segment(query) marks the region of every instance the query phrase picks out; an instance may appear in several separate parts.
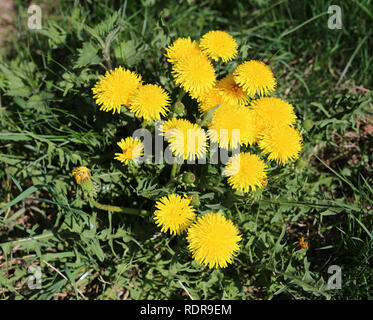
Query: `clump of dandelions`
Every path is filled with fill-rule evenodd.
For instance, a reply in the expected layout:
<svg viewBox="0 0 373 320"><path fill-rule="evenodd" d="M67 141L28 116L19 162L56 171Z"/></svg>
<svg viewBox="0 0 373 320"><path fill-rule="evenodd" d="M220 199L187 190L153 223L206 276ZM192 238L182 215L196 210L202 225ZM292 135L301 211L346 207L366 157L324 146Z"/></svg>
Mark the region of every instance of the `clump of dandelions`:
<svg viewBox="0 0 373 320"><path fill-rule="evenodd" d="M279 98L269 96L276 88L277 83L271 68L262 61L248 60L238 65L233 72L224 72L224 63L229 63L238 56L238 43L229 33L219 30L206 32L198 41L189 37L177 39L165 49L164 58L170 63L175 85L181 93L166 92L173 86L162 80L163 87L155 84L144 84L140 75L121 67L106 72L92 88L93 96L101 110L120 114L122 106L127 108L126 116L131 116L134 124L141 122L141 128L149 127L153 128L155 121L164 119L159 132L169 144L168 148L177 159L188 160L201 159L212 155L212 145L231 150L233 155L223 169L223 173L230 188L240 193L251 193L266 186L271 171L267 164L273 160L277 165L282 166L299 158L302 147L302 138L300 132L296 127L296 114L291 104ZM234 257L238 254L242 237L233 222L220 213L198 214L193 206L198 207L206 200L195 194L182 196L175 193L177 182L184 187L198 187L198 170L191 169L180 173L180 164L176 163L171 170L169 183L164 188L170 187L170 193L156 201L153 219L162 232L177 236L187 232L188 247L193 257L197 262L210 268L224 267L233 262ZM141 171L147 171L146 167L137 171L133 163L139 163L138 159L144 155L144 144L137 138L128 137L118 142L121 152L115 154L115 159L131 167L138 183L142 181ZM76 180L90 196L94 196L93 184L90 178L90 171L83 166L72 171ZM233 153L242 145L251 152ZM261 154L253 154L254 150L260 150ZM190 96L185 99L185 94ZM232 65L225 70L231 69Z"/></svg>

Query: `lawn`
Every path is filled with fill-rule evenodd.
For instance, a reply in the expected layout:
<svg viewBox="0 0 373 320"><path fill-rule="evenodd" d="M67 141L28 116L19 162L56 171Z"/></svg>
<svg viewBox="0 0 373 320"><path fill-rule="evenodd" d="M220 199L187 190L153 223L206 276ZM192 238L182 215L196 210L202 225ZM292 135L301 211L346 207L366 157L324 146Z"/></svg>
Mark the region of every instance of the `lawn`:
<svg viewBox="0 0 373 320"><path fill-rule="evenodd" d="M37 11L28 12L28 1L3 1L9 5L9 14L2 12L0 29L0 299L150 299L221 299L246 300L373 299L373 80L373 58L372 54L373 12L371 0L336 1L257 0L243 1L159 1L153 0L131 1L35 1L41 12L40 28L33 28ZM268 184L254 191L237 192L220 173L221 165L184 164L175 166L163 162L129 166L113 158L121 151L116 142L131 136L137 128L148 128L154 135L154 123L143 120L122 106L121 114L100 110L91 90L106 72L120 66L141 75L144 82L160 85L170 96L170 113L162 119L181 116L206 128L211 118L201 116L196 103L175 81L175 74L164 53L178 38L188 37L199 42L203 35L214 30L226 31L235 39L238 45L237 57L228 63L215 62L217 80L234 71L243 61L260 60L270 67L276 79L276 90L269 94L291 104L297 117L293 125L301 134L304 143L299 158L282 167L268 160ZM238 253L227 266L210 268L193 259L185 236L162 232L153 217L158 199L171 193L192 196L195 213L201 217L210 212L218 212L233 222L242 237ZM92 186L89 192L73 178L72 171L81 165L90 169ZM333 27L338 11L327 12L331 5L338 5L341 15L341 28ZM260 154L258 145L241 149Z"/></svg>

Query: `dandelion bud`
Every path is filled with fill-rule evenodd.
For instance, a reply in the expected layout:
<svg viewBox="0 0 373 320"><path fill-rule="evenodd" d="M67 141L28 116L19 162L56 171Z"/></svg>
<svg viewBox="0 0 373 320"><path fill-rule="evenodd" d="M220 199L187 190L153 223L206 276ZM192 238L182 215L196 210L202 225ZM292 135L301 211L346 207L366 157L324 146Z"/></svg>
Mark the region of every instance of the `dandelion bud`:
<svg viewBox="0 0 373 320"><path fill-rule="evenodd" d="M187 184L193 184L195 182L196 178L197 177L193 174L195 173L189 172L184 172L183 177L183 182Z"/></svg>
<svg viewBox="0 0 373 320"><path fill-rule="evenodd" d="M179 102L177 102L174 106L174 112L179 116L184 116L185 114L185 107L183 103Z"/></svg>
<svg viewBox="0 0 373 320"><path fill-rule="evenodd" d="M266 175L264 178L263 176L262 182L262 186L263 188L267 186L268 184L268 178Z"/></svg>
<svg viewBox="0 0 373 320"><path fill-rule="evenodd" d="M198 195L193 195L189 197L191 200L190 204L194 207L199 207L200 205L200 199Z"/></svg>
<svg viewBox="0 0 373 320"><path fill-rule="evenodd" d="M314 124L313 125L313 121L308 119L309 120L305 120L303 123L303 127L307 130L309 130L307 131L311 130Z"/></svg>

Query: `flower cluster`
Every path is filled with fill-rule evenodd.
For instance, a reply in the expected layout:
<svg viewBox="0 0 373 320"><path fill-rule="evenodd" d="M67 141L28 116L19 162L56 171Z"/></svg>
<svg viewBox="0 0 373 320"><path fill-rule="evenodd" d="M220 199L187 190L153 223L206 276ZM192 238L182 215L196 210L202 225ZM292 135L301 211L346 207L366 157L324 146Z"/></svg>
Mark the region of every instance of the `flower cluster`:
<svg viewBox="0 0 373 320"><path fill-rule="evenodd" d="M177 110L183 105L180 98L174 102L174 111L170 112L171 99L169 93L157 84L144 84L141 75L121 67L108 72L97 82L92 90L100 110L120 113L125 107L136 117L143 120L145 125L156 120L163 120L160 132L168 142L170 149L175 156L187 160L205 157L209 150L209 142L230 151L242 147L246 150L232 156L222 170L229 184L234 190L247 193L264 187L268 184L267 170L269 161L281 166L298 159L302 146L302 138L299 131L295 126L296 117L293 105L279 98L268 96L275 91L277 83L271 68L262 61L252 60L242 62L233 71L217 78L216 66L220 70L238 56L238 45L235 39L226 32L217 30L206 33L198 42L189 38L179 38L165 49L165 59L169 62L175 85L183 89L190 97L194 104L189 108L200 117L194 124L189 118L177 118ZM155 221L162 231L177 235L187 231L188 247L197 261L210 267L225 267L239 250L238 242L242 239L232 222L219 213L208 213L200 217L191 206L189 198L183 198L175 193L161 198L156 204ZM123 152L115 154L115 158L125 164L132 164L144 154L144 146L141 140L128 137L117 143ZM252 153L254 150L260 150L259 154Z"/></svg>
<svg viewBox="0 0 373 320"><path fill-rule="evenodd" d="M234 149L240 146L251 146L257 144L264 155L268 155L267 160L283 165L298 158L302 145L302 138L299 131L294 126L296 117L293 106L289 103L281 99L267 96L276 89L276 80L271 69L261 61L252 60L246 61L237 66L233 72L226 74L221 80L217 79L213 64L220 61L224 63L231 61L237 56L238 45L232 36L222 31L210 31L202 37L198 43L188 38L179 38L170 46L166 50L166 57L171 64L175 80L198 104L198 108L202 115L212 111L212 117L208 127L207 135L212 143L218 143L220 148ZM261 157L247 152L243 152L231 158L225 169L224 173L228 176L228 183L236 190L246 192L264 187L267 183L266 169L267 165Z"/></svg>
<svg viewBox="0 0 373 320"><path fill-rule="evenodd" d="M231 263L233 258L237 253L239 249L238 243L242 238L237 229L232 222L219 213L215 213L211 212L202 216L196 217L195 210L191 205L192 198L185 197L175 194L171 194L160 199L156 204L157 209L154 214L154 219L157 225L161 227L161 231L179 235L187 230L187 236L188 246L194 258L198 263L206 265L211 268L216 267L226 267L228 263Z"/></svg>

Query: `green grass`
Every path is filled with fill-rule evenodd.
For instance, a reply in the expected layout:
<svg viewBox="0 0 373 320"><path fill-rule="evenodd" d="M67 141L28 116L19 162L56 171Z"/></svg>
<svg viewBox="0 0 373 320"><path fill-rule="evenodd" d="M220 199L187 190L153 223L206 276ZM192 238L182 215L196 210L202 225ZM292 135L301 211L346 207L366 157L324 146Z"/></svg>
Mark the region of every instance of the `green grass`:
<svg viewBox="0 0 373 320"><path fill-rule="evenodd" d="M371 54L373 12L370 0L338 1L156 1L114 1L43 1L43 28L39 31L27 29L27 6L18 0L15 24L18 33L10 36L0 55L0 298L5 299L189 299L189 294L195 299L371 299L373 295L373 179L372 90L373 58ZM152 211L170 174L170 165L150 166L146 169L154 175L139 172L140 184L125 167L113 160L117 141L131 134L140 122L124 115L119 117L99 111L92 97L91 88L108 66L122 65L143 75L147 82L160 83L176 100L179 93L170 79L170 70L163 57L164 48L178 37L189 36L198 40L205 32L217 29L226 30L239 41L241 60L258 59L270 64L279 83L275 95L294 104L304 140L302 160L281 170L274 170L267 187L260 196L243 199L214 187L217 181L202 181L206 172L198 172L205 189L188 188L187 192L196 192L201 198L200 211L221 210L238 225L243 237L240 254L228 268L210 271L193 261L182 238L161 234L150 217L138 217L103 211L90 206L71 177L71 170L82 164L89 167L99 188L98 201ZM328 30L328 6L337 3L342 7L342 30ZM328 268L331 264L342 267L342 290L327 290ZM29 265L40 265L42 273L42 288L32 290L27 287ZM298 244L302 235L309 242L309 250L301 249Z"/></svg>

